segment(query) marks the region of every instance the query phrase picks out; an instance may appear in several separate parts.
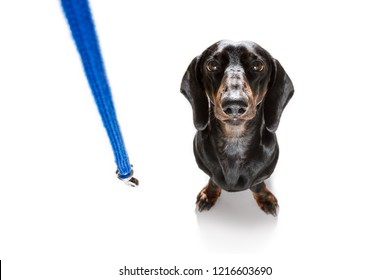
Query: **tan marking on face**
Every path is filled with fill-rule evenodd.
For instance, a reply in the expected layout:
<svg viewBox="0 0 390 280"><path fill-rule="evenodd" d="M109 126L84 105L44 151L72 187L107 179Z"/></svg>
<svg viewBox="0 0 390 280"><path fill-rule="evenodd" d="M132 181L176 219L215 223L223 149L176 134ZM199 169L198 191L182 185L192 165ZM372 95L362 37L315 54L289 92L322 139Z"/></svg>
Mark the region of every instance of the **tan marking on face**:
<svg viewBox="0 0 390 280"><path fill-rule="evenodd" d="M268 87L270 78L267 78L263 83L264 85L258 97L257 98L256 102L256 106L261 103L264 99L268 91Z"/></svg>
<svg viewBox="0 0 390 280"><path fill-rule="evenodd" d="M221 107L222 94L224 90L224 89L226 86L226 81L227 77L225 74L222 79L216 94L216 105L218 105L218 107Z"/></svg>

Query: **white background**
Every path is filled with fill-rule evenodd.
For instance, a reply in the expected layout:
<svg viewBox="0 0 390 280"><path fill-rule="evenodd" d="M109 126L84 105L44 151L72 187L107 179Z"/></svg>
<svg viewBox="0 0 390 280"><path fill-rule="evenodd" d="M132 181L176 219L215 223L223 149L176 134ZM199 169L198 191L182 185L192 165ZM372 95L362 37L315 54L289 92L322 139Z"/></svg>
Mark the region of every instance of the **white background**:
<svg viewBox="0 0 390 280"><path fill-rule="evenodd" d="M1 1L0 8L0 254L4 279L127 279L118 272L123 266L200 268L212 270L213 266L271 266L274 274L266 279L389 279L390 242L389 121L390 16L387 1L208 1L95 1L91 4L122 131L130 157L141 185L137 188L128 187L116 179L113 155L58 1ZM279 200L280 210L277 220L258 209L249 192L223 193L213 210L199 214L195 210L195 197L208 179L197 167L191 150L194 130L190 105L179 92L181 79L190 61L207 47L220 39L257 41L282 63L295 85L295 95L284 112L278 132L281 153L276 172L268 183ZM201 277L175 277L179 279L203 279L222 278L209 275ZM141 279L163 279L158 276ZM242 279L238 277L223 277L227 279Z"/></svg>

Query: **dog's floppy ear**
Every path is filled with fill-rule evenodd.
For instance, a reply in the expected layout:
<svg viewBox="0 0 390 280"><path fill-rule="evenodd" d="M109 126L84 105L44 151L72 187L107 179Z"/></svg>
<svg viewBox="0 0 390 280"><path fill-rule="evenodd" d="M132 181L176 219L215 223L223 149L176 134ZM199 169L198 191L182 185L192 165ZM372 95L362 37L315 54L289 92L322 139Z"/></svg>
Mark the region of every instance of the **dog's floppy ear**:
<svg viewBox="0 0 390 280"><path fill-rule="evenodd" d="M195 57L192 61L183 77L180 90L183 95L188 99L192 107L193 113L193 119L196 129L200 131L205 129L207 127L209 120L209 101L203 88L203 85L199 81L199 77L200 73L199 65L200 57Z"/></svg>
<svg viewBox="0 0 390 280"><path fill-rule="evenodd" d="M274 132L277 130L282 113L285 107L292 96L294 92L294 88L292 82L283 68L277 59L273 59L274 67L271 79L269 88L265 98L264 113L265 123L267 128L270 132Z"/></svg>

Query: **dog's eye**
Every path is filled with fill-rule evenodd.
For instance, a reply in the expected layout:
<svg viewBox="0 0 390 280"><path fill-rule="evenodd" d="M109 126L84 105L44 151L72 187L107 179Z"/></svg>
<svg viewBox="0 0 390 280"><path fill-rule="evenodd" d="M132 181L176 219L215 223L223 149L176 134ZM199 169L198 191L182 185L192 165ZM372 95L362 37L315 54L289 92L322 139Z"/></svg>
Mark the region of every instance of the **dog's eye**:
<svg viewBox="0 0 390 280"><path fill-rule="evenodd" d="M220 69L221 68L219 64L216 60L211 60L207 63L206 67L209 72L218 72Z"/></svg>
<svg viewBox="0 0 390 280"><path fill-rule="evenodd" d="M257 61L253 62L251 66L251 70L254 72L259 72L263 71L265 67L263 62L261 61Z"/></svg>

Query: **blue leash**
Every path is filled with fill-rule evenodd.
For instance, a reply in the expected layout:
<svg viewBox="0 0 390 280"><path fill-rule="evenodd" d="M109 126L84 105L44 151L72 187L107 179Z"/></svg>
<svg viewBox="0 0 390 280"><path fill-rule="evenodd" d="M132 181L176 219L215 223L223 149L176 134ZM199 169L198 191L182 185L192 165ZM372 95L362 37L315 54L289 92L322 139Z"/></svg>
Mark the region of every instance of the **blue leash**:
<svg viewBox="0 0 390 280"><path fill-rule="evenodd" d="M86 75L101 117L109 138L114 154L117 167L117 174L118 178L133 186L138 185L138 180L133 177L133 170L128 157L116 115L110 88L106 74L93 21L91 12L87 0L61 0L63 9L67 19L75 42L83 64L84 70Z"/></svg>

